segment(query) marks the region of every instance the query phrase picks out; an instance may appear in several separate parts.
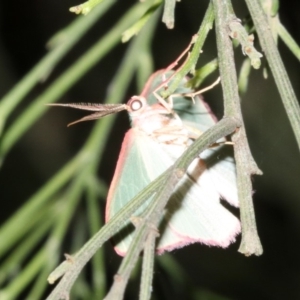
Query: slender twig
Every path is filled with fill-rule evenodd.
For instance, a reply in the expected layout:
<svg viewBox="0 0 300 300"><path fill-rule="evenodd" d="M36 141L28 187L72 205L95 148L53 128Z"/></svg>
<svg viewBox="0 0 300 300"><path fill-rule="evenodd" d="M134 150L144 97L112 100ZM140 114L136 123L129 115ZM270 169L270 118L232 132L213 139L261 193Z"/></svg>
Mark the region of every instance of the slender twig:
<svg viewBox="0 0 300 300"><path fill-rule="evenodd" d="M114 215L112 219L101 228L99 232L92 237L90 241L85 244L75 255L71 256L52 272L47 280L51 283L63 275L65 275L47 299L49 300L60 299L59 296L63 293L67 295L80 272L84 266L99 248L120 229L126 224L126 222L143 203L147 199L156 191L165 175L162 175L155 180L146 188L133 198L130 202Z"/></svg>
<svg viewBox="0 0 300 300"><path fill-rule="evenodd" d="M83 186L85 182L87 170L84 172L79 174L65 193L62 197L63 201L59 201L56 206L60 207L53 211L55 218L52 223L52 232L51 232L43 250L45 250L48 256L47 263L45 264L40 272L40 276L45 275L41 278L39 276L36 282L32 289L31 294L42 293L45 287L46 287L45 282L46 283L45 279L50 270L56 265L59 260L59 252L60 244L56 242L62 240L68 228L68 226L80 199L80 195ZM33 279L37 274L32 274ZM32 299L37 299L37 297L32 297ZM28 295L28 299L30 299L30 295ZM26 288L24 286L22 289ZM41 284L38 282L41 281Z"/></svg>
<svg viewBox="0 0 300 300"><path fill-rule="evenodd" d="M277 27L278 34L279 36L286 45L299 61L300 61L300 48L299 46L290 34L282 24L280 21L281 20L278 20Z"/></svg>
<svg viewBox="0 0 300 300"><path fill-rule="evenodd" d="M143 254L143 260L142 271L141 280L140 291L139 300L148 300L151 298L152 290L152 282L154 274L154 264L156 239L159 234L155 228L154 227L152 231L150 230L149 234L145 242Z"/></svg>
<svg viewBox="0 0 300 300"><path fill-rule="evenodd" d="M70 8L70 12L74 12L76 14L81 14L86 15L90 13L95 7L103 2L108 2L110 1L98 0L89 0L81 4Z"/></svg>
<svg viewBox="0 0 300 300"><path fill-rule="evenodd" d="M216 58L215 58L200 68L196 70L195 69L195 73L192 79L188 81L187 86L189 87L196 88L202 84L202 83L207 77L218 69L218 62Z"/></svg>
<svg viewBox="0 0 300 300"><path fill-rule="evenodd" d="M153 6L149 8L149 10L145 12L145 14L135 23L122 34L122 42L124 43L129 41L133 36L138 35L141 30L152 16L153 14L161 5L162 0L156 0L153 2Z"/></svg>
<svg viewBox="0 0 300 300"><path fill-rule="evenodd" d="M251 64L250 60L246 59L245 59L242 64L239 74L238 84L239 88L239 91L241 95L245 94L248 88L249 77L251 70Z"/></svg>
<svg viewBox="0 0 300 300"><path fill-rule="evenodd" d="M175 16L174 18L175 12L175 10L176 0L165 0L164 9L163 13L162 22L165 23L168 29L173 29L175 21Z"/></svg>
<svg viewBox="0 0 300 300"><path fill-rule="evenodd" d="M192 50L188 58L184 64L183 64L172 78L172 82L165 91L161 92L161 97L166 98L173 94L177 87L182 80L190 71L195 69L196 63L200 55L204 42L205 41L209 31L212 29L214 17L212 6L211 2L208 7L200 27L196 37L194 45Z"/></svg>
<svg viewBox="0 0 300 300"><path fill-rule="evenodd" d="M234 152L237 170L237 179L238 193L240 204L240 214L242 226L242 239L239 251L247 255L255 254L258 255L262 254L262 247L257 232L254 212L252 198L252 189L251 176L255 174L261 174L251 154L247 139L242 117L238 89L237 79L234 60L232 43L228 34L227 25L232 19L237 18L231 12L231 3L226 0L213 0L215 14L216 24L217 45L219 62L219 66L224 98L224 113L225 117L231 117L239 119L241 127L231 136L234 143Z"/></svg>
<svg viewBox="0 0 300 300"><path fill-rule="evenodd" d="M260 40L261 46L264 52L273 75L282 100L288 117L292 127L299 148L300 150L300 107L289 79L283 63L276 45L267 21L265 14L262 8L259 0L246 0L247 5L254 23L257 32Z"/></svg>
<svg viewBox="0 0 300 300"><path fill-rule="evenodd" d="M95 184L91 184L92 178L86 181L88 185L86 194L87 194L88 218L87 218L89 222L90 230L91 235L94 235L102 225L103 223L101 216L101 211L99 205L99 201L98 199L99 193L97 193L95 188ZM94 293L101 299L103 298L105 293L106 287L106 277L103 271L105 268L105 262L104 251L100 248L95 254L92 259L92 282Z"/></svg>

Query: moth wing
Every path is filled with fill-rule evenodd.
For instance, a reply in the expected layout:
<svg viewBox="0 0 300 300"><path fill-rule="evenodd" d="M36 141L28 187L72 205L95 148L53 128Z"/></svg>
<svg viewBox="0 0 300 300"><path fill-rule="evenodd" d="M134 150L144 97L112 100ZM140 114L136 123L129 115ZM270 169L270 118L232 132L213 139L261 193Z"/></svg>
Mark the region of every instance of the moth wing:
<svg viewBox="0 0 300 300"><path fill-rule="evenodd" d="M229 154L226 148L230 146L223 145L216 148L208 149L200 154L200 158L204 159L206 163L208 176L203 177L202 180L206 180L206 184L214 187L220 195L222 199L226 200L230 204L235 207L239 207L236 172L236 167L233 156Z"/></svg>
<svg viewBox="0 0 300 300"><path fill-rule="evenodd" d="M208 149L200 154L200 158L204 159L207 165L210 176L203 177L209 179L207 183L208 186L214 186L224 200L236 207L238 207L238 201L236 181L236 168L232 153L228 154L228 146L222 145L221 146ZM175 106L177 113L188 128L196 128L202 133L215 124L217 120L207 104L199 95L194 98L195 104L183 98L179 100ZM225 142L224 137L217 142Z"/></svg>
<svg viewBox="0 0 300 300"><path fill-rule="evenodd" d="M212 246L226 247L235 240L236 235L240 232L241 229L239 220L228 210L222 204L220 200L220 193L211 180L216 175L209 168L207 169L202 159L196 159L189 168L189 173L194 168L200 168L196 172L199 178L195 178L195 171L192 175L186 174L177 187L168 203L164 223L165 229L160 238L157 249L158 253L161 253L185 246L197 242ZM231 193L235 193L234 189Z"/></svg>
<svg viewBox="0 0 300 300"><path fill-rule="evenodd" d="M131 128L125 135L117 165L113 179L108 194L106 209L106 222L112 217L125 205L144 188L166 170L175 160L162 151L160 144L156 143L149 137L142 132L135 128ZM116 244L115 249L118 254L123 255L126 253L132 239L132 233L134 228L128 220L128 225L121 233L114 237L114 241ZM150 198L134 215L135 216L139 215L151 200Z"/></svg>
<svg viewBox="0 0 300 300"><path fill-rule="evenodd" d="M204 163L205 168L199 176L192 173L194 169L199 166L194 162L189 169L189 175L185 175L176 188L168 204L162 221L159 229L161 236L158 243L157 251L160 253L182 247L192 243L198 242L214 246L227 247L230 243L234 241L235 237L240 231L240 224L238 219L221 204L220 199L220 193L211 182L217 171L211 170L224 161L219 161L218 163L207 169ZM131 129L125 136L115 174L109 191L108 200L106 211L106 220L108 220L122 207L126 204L140 191L170 166L175 160L163 148L169 149L170 145L163 147L144 134L135 129ZM126 227L119 236L116 237L117 243L115 248L118 254L123 255L126 253L132 239L133 226ZM138 216L151 199L133 215ZM204 160L198 159L194 161L202 161Z"/></svg>
<svg viewBox="0 0 300 300"><path fill-rule="evenodd" d="M178 97L174 99L174 109L185 125L197 128L202 133L214 125L217 121L217 119L212 112L210 108L202 98L198 96L194 97L195 102L184 97Z"/></svg>

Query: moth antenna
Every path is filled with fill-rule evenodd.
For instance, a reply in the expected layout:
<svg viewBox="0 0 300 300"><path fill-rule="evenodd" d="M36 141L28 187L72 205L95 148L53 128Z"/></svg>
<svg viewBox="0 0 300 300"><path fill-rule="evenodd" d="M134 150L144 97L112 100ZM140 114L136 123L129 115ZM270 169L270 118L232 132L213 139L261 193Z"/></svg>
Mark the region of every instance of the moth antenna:
<svg viewBox="0 0 300 300"><path fill-rule="evenodd" d="M94 111L95 113L92 114L70 123L67 125L68 127L77 123L85 121L96 120L108 115L112 114L117 113L124 110L128 110L128 106L125 104L108 104L86 103L74 103L60 104L55 103L51 104L45 104L48 106L52 106L69 107L82 110Z"/></svg>

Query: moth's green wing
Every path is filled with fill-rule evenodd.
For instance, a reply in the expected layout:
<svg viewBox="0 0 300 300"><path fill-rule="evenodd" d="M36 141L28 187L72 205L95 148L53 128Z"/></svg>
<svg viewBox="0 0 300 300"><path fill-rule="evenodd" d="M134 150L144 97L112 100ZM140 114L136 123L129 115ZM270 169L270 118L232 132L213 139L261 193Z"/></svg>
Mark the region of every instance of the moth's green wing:
<svg viewBox="0 0 300 300"><path fill-rule="evenodd" d="M204 185L199 182L195 183L189 176L186 175L177 187L167 206L167 214L165 217L166 230L161 235L157 249L159 253L183 247L189 244L197 242L212 246L226 247L235 240L236 235L240 232L240 221L220 203L220 195L210 186ZM203 176L210 176L208 174Z"/></svg>
<svg viewBox="0 0 300 300"><path fill-rule="evenodd" d="M210 245L225 247L229 245L234 239L236 235L240 230L240 225L238 219L227 210L220 202L220 194L216 188L211 178L215 175L205 168L199 178L193 175L193 170L197 169L201 159L197 159L189 169L190 175L185 175L176 188L168 204L162 221L159 229L160 235L157 247L157 252L160 253L184 246L188 244L198 242ZM139 130L133 128L126 133L122 147L115 174L109 191L108 200L106 211L106 219L107 221L140 191L156 178L172 164L174 163L174 159L169 153L171 150L170 145L159 144ZM126 253L132 239L133 225L128 221L129 226L123 229L114 239L116 246L115 248L118 254L123 255ZM151 199L145 201L144 206L133 215L138 217Z"/></svg>
<svg viewBox="0 0 300 300"><path fill-rule="evenodd" d="M162 153L162 150L159 144L154 142L152 139L137 129L133 128L126 133L113 179L109 190L106 209L106 222L118 211L152 181L165 171L174 161L166 154ZM125 228L119 235L114 238L116 244L115 248L118 254L123 255L126 253L132 238L133 224ZM144 206L133 215L138 216L149 202L145 202Z"/></svg>
<svg viewBox="0 0 300 300"><path fill-rule="evenodd" d="M201 159L195 159L189 168L187 173L176 187L173 194L168 203L165 218L166 229L162 235L157 248L157 252L161 253L185 246L189 244L197 242L212 246L226 247L235 240L236 235L239 234L241 229L239 220L227 209L221 204L221 198L225 199L234 206L238 206L235 170L233 160L229 157L221 158L222 148L214 151L209 150L211 155L205 160Z"/></svg>

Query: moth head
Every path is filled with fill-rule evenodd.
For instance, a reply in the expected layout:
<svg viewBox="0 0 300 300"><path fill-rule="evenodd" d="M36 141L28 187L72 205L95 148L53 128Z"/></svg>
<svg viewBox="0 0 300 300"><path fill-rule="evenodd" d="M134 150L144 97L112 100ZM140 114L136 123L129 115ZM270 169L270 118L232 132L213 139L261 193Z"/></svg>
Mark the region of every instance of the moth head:
<svg viewBox="0 0 300 300"><path fill-rule="evenodd" d="M142 96L134 96L130 98L130 99L127 103L127 109L131 117L133 118L139 115L148 107L146 99Z"/></svg>

